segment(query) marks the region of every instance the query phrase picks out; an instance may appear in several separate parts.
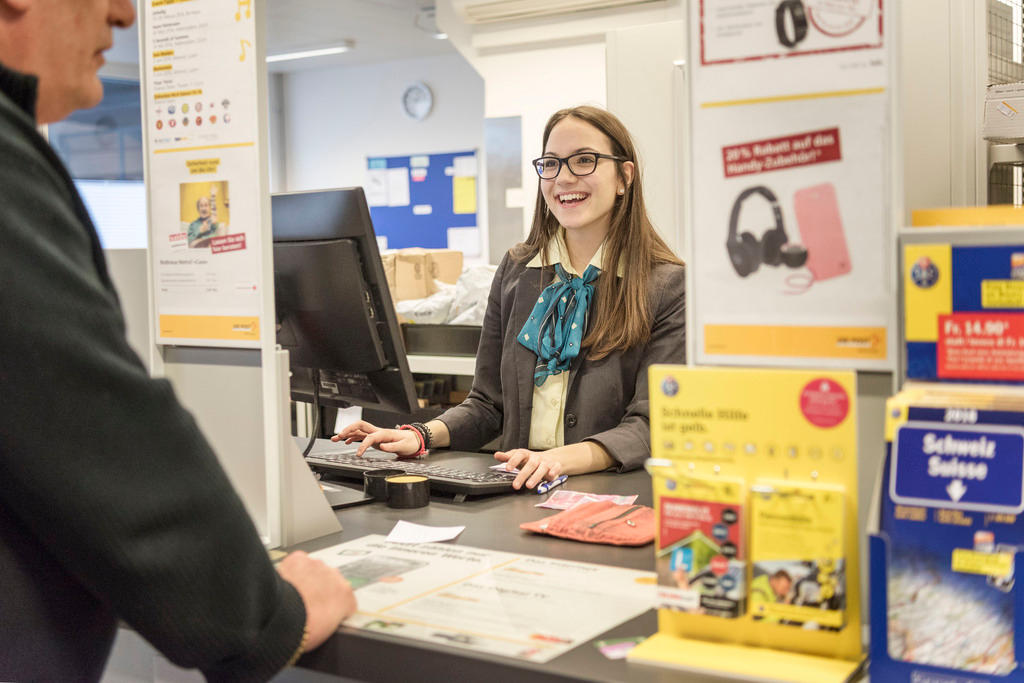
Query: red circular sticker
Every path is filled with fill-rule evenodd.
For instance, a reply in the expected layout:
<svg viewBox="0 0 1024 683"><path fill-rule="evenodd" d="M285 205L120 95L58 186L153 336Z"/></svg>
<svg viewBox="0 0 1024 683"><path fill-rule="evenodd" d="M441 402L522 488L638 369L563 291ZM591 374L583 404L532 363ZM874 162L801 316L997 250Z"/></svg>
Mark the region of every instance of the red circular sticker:
<svg viewBox="0 0 1024 683"><path fill-rule="evenodd" d="M727 558L722 555L714 555L710 561L710 568L713 574L717 576L721 576L727 573L729 564Z"/></svg>
<svg viewBox="0 0 1024 683"><path fill-rule="evenodd" d="M801 391L800 400L801 410L808 421L816 426L824 428L831 428L843 422L849 413L850 404L847 392L840 384L828 378L817 378L808 383Z"/></svg>

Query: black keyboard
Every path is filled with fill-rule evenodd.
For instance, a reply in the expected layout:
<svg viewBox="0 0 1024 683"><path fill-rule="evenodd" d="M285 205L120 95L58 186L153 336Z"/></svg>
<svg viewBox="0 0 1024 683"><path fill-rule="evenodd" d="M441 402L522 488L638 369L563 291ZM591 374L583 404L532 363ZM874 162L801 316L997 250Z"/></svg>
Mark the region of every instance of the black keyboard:
<svg viewBox="0 0 1024 683"><path fill-rule="evenodd" d="M383 460L357 456L349 452L326 453L328 452L311 453L306 459L308 464L316 470L362 481L363 472L378 469L398 469L410 474L426 476L430 481L431 491L461 495L482 495L513 492L512 484L514 474L495 471L473 471L456 469L440 464L435 464L414 460Z"/></svg>

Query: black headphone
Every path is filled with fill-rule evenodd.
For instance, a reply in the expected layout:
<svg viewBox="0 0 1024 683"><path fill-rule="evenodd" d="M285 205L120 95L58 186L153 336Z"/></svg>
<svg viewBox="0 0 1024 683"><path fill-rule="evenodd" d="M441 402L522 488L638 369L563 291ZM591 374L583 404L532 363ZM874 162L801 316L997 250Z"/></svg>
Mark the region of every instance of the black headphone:
<svg viewBox="0 0 1024 683"><path fill-rule="evenodd" d="M802 0L784 0L776 7L775 18L776 31L780 43L786 47L793 48L806 37L808 26L806 12ZM791 39L786 30L785 17L788 12L792 16L794 34Z"/></svg>
<svg viewBox="0 0 1024 683"><path fill-rule="evenodd" d="M806 262L808 254L806 248L798 244L790 244L784 226L781 211L775 194L765 186L753 186L742 191L733 204L729 221L729 231L726 244L728 256L735 270L741 277L745 277L757 270L761 263L773 266L783 264L791 268L798 268ZM759 194L771 204L775 225L764 233L760 241L749 231L737 234L739 216L743 202L752 194Z"/></svg>

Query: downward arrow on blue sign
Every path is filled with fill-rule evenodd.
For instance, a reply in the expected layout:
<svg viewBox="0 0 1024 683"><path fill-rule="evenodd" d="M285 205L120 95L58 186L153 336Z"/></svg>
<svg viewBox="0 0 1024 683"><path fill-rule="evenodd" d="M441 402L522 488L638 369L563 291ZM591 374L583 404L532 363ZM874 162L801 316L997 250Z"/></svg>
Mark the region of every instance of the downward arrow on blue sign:
<svg viewBox="0 0 1024 683"><path fill-rule="evenodd" d="M946 488L950 498L955 502L958 502L963 496L967 489L961 480L957 479L952 481Z"/></svg>

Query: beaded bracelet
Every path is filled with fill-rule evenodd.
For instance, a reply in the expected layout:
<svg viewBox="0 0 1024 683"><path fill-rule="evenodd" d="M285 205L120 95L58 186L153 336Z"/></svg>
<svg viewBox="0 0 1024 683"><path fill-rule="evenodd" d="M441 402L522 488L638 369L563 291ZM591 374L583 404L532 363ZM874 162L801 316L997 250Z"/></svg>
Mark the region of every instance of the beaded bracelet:
<svg viewBox="0 0 1024 683"><path fill-rule="evenodd" d="M421 423L417 422L411 424L423 433L426 448L430 449L434 447L432 431L426 423Z"/></svg>
<svg viewBox="0 0 1024 683"><path fill-rule="evenodd" d="M419 450L411 456L404 456L407 457L418 457L428 453L425 436L423 432L413 424L399 425L399 430L408 430L414 432L417 436L420 446Z"/></svg>

